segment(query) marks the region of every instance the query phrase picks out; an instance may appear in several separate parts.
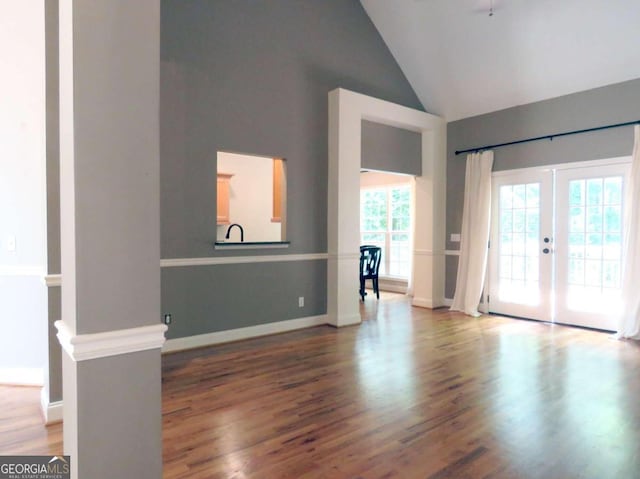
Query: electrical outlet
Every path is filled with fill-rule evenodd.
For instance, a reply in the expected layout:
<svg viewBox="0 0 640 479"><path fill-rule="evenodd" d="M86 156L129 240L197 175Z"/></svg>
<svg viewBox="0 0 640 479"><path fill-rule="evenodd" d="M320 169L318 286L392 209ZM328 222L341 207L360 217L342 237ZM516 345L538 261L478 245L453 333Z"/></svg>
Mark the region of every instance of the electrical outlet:
<svg viewBox="0 0 640 479"><path fill-rule="evenodd" d="M298 305L300 308L304 307L304 296L303 298L302 296L298 298Z"/></svg>
<svg viewBox="0 0 640 479"><path fill-rule="evenodd" d="M172 315L170 314L165 314L164 317L164 323L167 325L171 324L172 320Z"/></svg>

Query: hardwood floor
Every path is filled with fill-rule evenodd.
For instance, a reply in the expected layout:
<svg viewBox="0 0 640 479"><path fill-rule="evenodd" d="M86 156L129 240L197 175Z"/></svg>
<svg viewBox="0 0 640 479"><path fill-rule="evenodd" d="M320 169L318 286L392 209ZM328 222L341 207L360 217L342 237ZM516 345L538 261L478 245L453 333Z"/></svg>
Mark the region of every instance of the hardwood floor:
<svg viewBox="0 0 640 479"><path fill-rule="evenodd" d="M22 387L0 386L0 455L29 455L62 454L62 423L57 423L46 428L43 424L43 419L40 408L40 388L28 387Z"/></svg>
<svg viewBox="0 0 640 479"><path fill-rule="evenodd" d="M527 321L488 316L475 319L441 310L433 311L411 307L403 298L384 296L379 303L369 296L362 307L363 316L369 318L359 326L340 329L322 327L163 356L163 438L165 478L537 478L634 478L640 469L640 344L611 340L603 333ZM4 410L13 404L1 389L0 455L18 451L59 453L59 432L35 433L22 417L13 418Z"/></svg>

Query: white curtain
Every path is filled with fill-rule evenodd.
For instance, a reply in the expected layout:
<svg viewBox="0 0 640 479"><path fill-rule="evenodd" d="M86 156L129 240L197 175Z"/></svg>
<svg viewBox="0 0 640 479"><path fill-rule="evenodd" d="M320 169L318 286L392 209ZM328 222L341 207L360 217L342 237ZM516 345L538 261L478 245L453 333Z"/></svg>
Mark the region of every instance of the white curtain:
<svg viewBox="0 0 640 479"><path fill-rule="evenodd" d="M640 339L640 210L640 126L636 125L633 130L635 136L630 175L625 194L624 229L624 243L623 250L624 266L622 286L622 310L618 323L617 338L627 338Z"/></svg>
<svg viewBox="0 0 640 479"><path fill-rule="evenodd" d="M472 316L479 316L478 307L483 287L487 263L491 205L491 174L493 162L493 151L485 151L481 153L472 153L467 156L463 213L461 233L460 254L458 266L456 287L451 310L460 311Z"/></svg>

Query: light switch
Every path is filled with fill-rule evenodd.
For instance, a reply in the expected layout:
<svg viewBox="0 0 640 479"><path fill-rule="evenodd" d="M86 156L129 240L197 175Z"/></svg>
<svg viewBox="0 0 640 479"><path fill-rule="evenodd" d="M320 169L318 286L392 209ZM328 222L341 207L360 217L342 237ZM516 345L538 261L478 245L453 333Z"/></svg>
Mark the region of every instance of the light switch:
<svg viewBox="0 0 640 479"><path fill-rule="evenodd" d="M460 242L461 238L460 234L451 234L450 237L450 241L453 242Z"/></svg>
<svg viewBox="0 0 640 479"><path fill-rule="evenodd" d="M11 252L15 252L16 250L16 237L12 235L7 238L7 251Z"/></svg>

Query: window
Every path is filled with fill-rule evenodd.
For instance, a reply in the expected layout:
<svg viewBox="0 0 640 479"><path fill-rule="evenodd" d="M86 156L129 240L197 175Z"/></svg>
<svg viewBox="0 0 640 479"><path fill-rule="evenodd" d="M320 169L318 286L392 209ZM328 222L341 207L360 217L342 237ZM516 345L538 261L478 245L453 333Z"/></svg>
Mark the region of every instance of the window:
<svg viewBox="0 0 640 479"><path fill-rule="evenodd" d="M379 275L384 276L408 279L411 265L410 244L410 208L411 194L409 185L361 189L360 220L361 244L375 245L382 248L382 260Z"/></svg>

